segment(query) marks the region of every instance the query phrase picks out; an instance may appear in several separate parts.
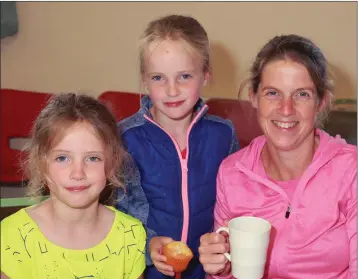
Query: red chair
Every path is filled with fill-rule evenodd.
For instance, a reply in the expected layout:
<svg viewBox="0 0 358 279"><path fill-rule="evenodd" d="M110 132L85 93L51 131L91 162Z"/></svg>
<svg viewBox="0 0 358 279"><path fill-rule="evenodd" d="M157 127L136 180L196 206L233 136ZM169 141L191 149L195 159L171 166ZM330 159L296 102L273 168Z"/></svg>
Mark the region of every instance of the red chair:
<svg viewBox="0 0 358 279"><path fill-rule="evenodd" d="M0 112L0 146L1 150L0 161L0 180L1 184L9 184L20 183L27 178L23 174L20 161L23 157L23 153L22 151L10 148L10 143L12 139L19 138L23 139L28 138L34 121L46 103L51 94L33 92L7 89L1 89L0 98L1 111Z"/></svg>
<svg viewBox="0 0 358 279"><path fill-rule="evenodd" d="M104 102L114 113L117 120L118 121L130 116L135 113L139 110L140 106L141 95L136 93L123 92L115 91L106 91L99 96L98 99Z"/></svg>
<svg viewBox="0 0 358 279"><path fill-rule="evenodd" d="M256 111L252 106L249 101L237 100L224 99L216 98L212 98L206 101L206 103L209 107L208 113L219 116L225 119L229 119L232 121L237 133L237 134L241 149L246 146L256 137L263 134L257 120Z"/></svg>

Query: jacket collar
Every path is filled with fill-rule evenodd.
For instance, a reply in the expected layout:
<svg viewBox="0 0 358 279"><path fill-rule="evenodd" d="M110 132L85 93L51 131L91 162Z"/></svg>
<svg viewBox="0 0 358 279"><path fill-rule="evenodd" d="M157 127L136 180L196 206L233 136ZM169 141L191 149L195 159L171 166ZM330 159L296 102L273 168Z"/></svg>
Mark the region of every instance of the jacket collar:
<svg viewBox="0 0 358 279"><path fill-rule="evenodd" d="M139 111L140 114L144 116L145 115L146 115L152 119L154 119L153 118L150 112L150 109L152 106L153 105L149 95L146 95L141 98L141 107ZM196 115L198 113L205 107L206 108L202 111L202 115L199 118L207 112L208 108L204 101L200 98L199 99L195 105L194 108L194 115Z"/></svg>
<svg viewBox="0 0 358 279"><path fill-rule="evenodd" d="M320 143L314 155L312 162L300 178L299 187L299 192L302 192L308 180L316 174L319 169L336 155L343 148L355 148L355 146L351 147L341 138L339 136L333 137L326 132L317 128L315 132L320 138ZM286 194L281 187L277 185L268 179L263 177L254 170L255 161L260 160L260 155L266 142L266 137L262 135L253 140L250 145L240 151L243 155L235 163L236 168L247 175L252 180L259 182L280 193L288 199Z"/></svg>

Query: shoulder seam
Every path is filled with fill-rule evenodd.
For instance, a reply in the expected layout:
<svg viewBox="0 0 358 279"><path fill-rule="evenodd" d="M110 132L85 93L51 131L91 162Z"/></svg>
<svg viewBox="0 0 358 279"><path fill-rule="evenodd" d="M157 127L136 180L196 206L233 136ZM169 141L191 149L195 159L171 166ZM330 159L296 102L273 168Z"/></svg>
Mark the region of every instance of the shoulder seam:
<svg viewBox="0 0 358 279"><path fill-rule="evenodd" d="M133 115L124 119L117 123L117 126L119 130L119 132L121 136L127 131L133 128L141 126L145 124L146 123L146 119L141 115L137 113Z"/></svg>
<svg viewBox="0 0 358 279"><path fill-rule="evenodd" d="M214 115L210 114L206 114L203 118L206 120L212 121L214 122L221 123L231 128L233 128L233 125L231 120L229 119L225 119L221 117Z"/></svg>

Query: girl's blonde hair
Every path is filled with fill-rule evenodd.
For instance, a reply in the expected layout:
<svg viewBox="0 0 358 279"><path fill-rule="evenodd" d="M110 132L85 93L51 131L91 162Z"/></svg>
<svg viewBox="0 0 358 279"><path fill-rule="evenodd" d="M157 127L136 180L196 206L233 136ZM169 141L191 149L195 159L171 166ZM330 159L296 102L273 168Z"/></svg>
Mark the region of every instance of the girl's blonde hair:
<svg viewBox="0 0 358 279"><path fill-rule="evenodd" d="M141 38L139 47L140 51L140 71L142 76L145 72L145 53L149 45L154 41L173 40L173 41L182 40L192 48L196 53L202 57L204 66L203 71L206 72L211 72L211 68L210 49L208 37L206 31L198 21L192 17L179 15L170 15L155 20L149 23Z"/></svg>
<svg viewBox="0 0 358 279"><path fill-rule="evenodd" d="M62 140L65 135L67 130L73 125L79 123L85 123L90 125L103 143L105 148L105 171L107 178L107 186L104 191L108 203L113 203L113 198L116 188L122 188L124 191L122 169L124 160L126 155L117 127L115 117L107 107L97 100L84 94L66 93L51 96L46 106L40 113L33 126L31 134L31 140L28 147L28 157L25 163L25 169L28 180L28 195L35 197L43 194L47 191L48 155L53 147Z"/></svg>

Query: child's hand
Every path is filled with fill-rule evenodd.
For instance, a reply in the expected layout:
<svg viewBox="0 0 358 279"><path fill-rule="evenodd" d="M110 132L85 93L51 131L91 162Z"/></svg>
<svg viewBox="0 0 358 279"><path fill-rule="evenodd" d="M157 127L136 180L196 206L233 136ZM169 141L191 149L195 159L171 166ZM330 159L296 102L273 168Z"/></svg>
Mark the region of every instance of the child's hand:
<svg viewBox="0 0 358 279"><path fill-rule="evenodd" d="M166 264L167 259L162 253L162 247L167 244L173 241L173 239L169 237L153 237L150 242L149 247L149 251L151 259L157 270L165 275L170 276L174 276L175 274L172 266Z"/></svg>

